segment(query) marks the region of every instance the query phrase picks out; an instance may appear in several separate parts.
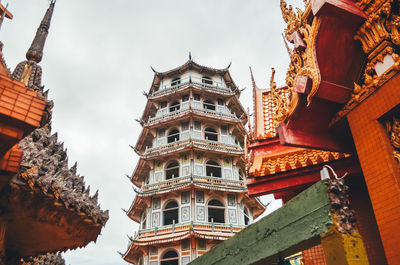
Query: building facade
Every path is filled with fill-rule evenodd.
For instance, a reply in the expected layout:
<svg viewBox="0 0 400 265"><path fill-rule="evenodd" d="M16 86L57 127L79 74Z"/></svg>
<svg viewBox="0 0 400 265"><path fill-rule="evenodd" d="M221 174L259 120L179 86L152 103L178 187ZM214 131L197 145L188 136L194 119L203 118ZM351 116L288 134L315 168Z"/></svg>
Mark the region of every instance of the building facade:
<svg viewBox="0 0 400 265"><path fill-rule="evenodd" d="M135 265L185 265L220 242L231 237L249 224L264 211L263 205L257 200L246 195L246 166L244 154L244 144L247 134L243 125L247 123L247 115L239 101L240 92L234 83L228 69L215 69L202 66L190 59L185 64L175 69L162 73L154 71L154 78L150 90L146 95L148 100L140 122L143 129L134 149L140 158L131 180L138 188L136 196L127 214L133 220L140 224L139 231L130 241L127 252L122 255L124 260Z"/></svg>

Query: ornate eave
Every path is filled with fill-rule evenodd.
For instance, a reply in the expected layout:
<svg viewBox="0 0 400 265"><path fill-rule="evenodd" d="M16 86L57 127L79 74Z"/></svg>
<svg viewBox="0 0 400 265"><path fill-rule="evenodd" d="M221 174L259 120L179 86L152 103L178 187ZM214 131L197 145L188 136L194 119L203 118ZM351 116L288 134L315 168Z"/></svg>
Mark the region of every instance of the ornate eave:
<svg viewBox="0 0 400 265"><path fill-rule="evenodd" d="M286 81L291 93L290 101L288 105L281 108L279 121L280 125L278 129L281 142L288 145L343 152L353 152L353 147L349 131L346 124L340 124L331 129L330 120L351 95L353 83L359 76L364 58L359 45L354 36L358 28L365 21L366 16L354 2L347 0L334 1L326 0L323 1L310 1L307 6L308 12L303 13L299 10L297 14L282 1L281 6L284 18L288 25L285 32L287 40L294 44L294 50L290 51L291 62ZM340 140L336 130L348 133L342 134ZM336 49L339 45L342 49Z"/></svg>
<svg viewBox="0 0 400 265"><path fill-rule="evenodd" d="M147 208L150 207L150 199L139 195L140 194L137 194L129 209L127 213L128 217L129 217L133 220L138 223L140 223L140 220L142 212Z"/></svg>
<svg viewBox="0 0 400 265"><path fill-rule="evenodd" d="M168 228L163 232L161 227L155 236L154 229L149 233L144 232L143 235L139 235L130 241L127 251L122 256L125 261L133 263L142 255L147 252L147 247L153 245L157 246L170 245L187 238L200 238L219 241L223 241L229 239L242 229L244 227L234 227L232 228L228 226L219 228L215 226L215 231L212 231L212 224L197 224L191 225L190 223L183 227L176 227L175 231L172 231L172 228Z"/></svg>

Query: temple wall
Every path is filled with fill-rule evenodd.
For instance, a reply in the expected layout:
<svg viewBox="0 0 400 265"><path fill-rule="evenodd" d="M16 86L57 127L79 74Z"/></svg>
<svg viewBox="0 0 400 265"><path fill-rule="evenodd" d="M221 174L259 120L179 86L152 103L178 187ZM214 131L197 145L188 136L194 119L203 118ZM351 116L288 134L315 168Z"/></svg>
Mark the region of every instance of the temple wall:
<svg viewBox="0 0 400 265"><path fill-rule="evenodd" d="M396 162L393 155L393 151L388 134L383 125L377 120L395 107L399 105L400 101L400 75L397 75L380 88L351 112L347 116L350 126L365 179L381 237L388 264L397 264L400 257L399 247L400 243L400 173L399 166Z"/></svg>

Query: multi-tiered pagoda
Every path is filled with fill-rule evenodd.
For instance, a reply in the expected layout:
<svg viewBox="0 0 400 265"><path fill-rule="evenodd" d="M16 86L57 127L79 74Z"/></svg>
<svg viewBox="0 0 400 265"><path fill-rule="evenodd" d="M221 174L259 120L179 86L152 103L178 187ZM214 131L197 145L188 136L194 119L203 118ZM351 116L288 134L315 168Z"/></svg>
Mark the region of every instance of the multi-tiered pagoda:
<svg viewBox="0 0 400 265"><path fill-rule="evenodd" d="M244 146L247 134L244 127L248 117L239 101L240 91L233 81L228 69L215 69L199 65L190 58L188 62L178 68L165 72L155 72L150 90L146 95L148 100L140 122L143 129L135 147L140 158L131 180L138 188L136 196L127 214L131 219L140 224L139 231L130 241L127 252L123 255L123 260L136 265L184 265L201 255L223 240L230 238L250 223L264 211L263 205L257 200L246 196L245 174L246 170Z"/></svg>

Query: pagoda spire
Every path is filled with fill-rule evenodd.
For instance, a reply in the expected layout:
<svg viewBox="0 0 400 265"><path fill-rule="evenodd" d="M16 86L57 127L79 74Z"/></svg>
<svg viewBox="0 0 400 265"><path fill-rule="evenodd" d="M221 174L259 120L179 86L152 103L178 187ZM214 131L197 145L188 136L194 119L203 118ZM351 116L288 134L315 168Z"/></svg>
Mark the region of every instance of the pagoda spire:
<svg viewBox="0 0 400 265"><path fill-rule="evenodd" d="M26 54L26 60L18 64L14 70L12 77L14 79L22 82L28 87L38 92L40 96L45 97L47 96L43 92L43 86L41 85L42 71L41 67L37 64L42 60L43 55L43 51L45 43L49 30L50 24L54 9L55 4L56 0L52 0L48 9L37 31L34 39L31 45Z"/></svg>
<svg viewBox="0 0 400 265"><path fill-rule="evenodd" d="M36 61L34 62L39 63L42 59L43 55L43 51L46 39L49 31L51 19L53 14L55 4L56 0L52 0L48 9L38 29L37 30L35 37L27 53L26 54L26 58L29 60Z"/></svg>

